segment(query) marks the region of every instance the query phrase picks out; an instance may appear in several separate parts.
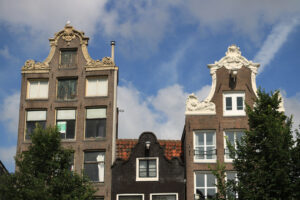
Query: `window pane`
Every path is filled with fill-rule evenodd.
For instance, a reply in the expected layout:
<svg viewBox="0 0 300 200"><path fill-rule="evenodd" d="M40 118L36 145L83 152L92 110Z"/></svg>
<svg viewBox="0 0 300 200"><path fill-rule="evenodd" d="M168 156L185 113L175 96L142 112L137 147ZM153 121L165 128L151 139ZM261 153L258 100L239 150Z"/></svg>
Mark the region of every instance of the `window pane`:
<svg viewBox="0 0 300 200"><path fill-rule="evenodd" d="M35 81L31 80L29 84L29 98L36 98L38 97L39 87L39 81Z"/></svg>
<svg viewBox="0 0 300 200"><path fill-rule="evenodd" d="M85 136L86 138L99 137L105 137L106 135L106 119L86 119L86 125Z"/></svg>
<svg viewBox="0 0 300 200"><path fill-rule="evenodd" d="M57 98L60 100L71 100L76 99L77 95L77 81L76 79L73 79L69 80L60 80L58 81Z"/></svg>
<svg viewBox="0 0 300 200"><path fill-rule="evenodd" d="M95 108L91 109L87 109L86 112L86 118L89 119L105 118L106 118L106 108Z"/></svg>
<svg viewBox="0 0 300 200"><path fill-rule="evenodd" d="M226 172L227 181L228 180L235 180L236 174L236 172Z"/></svg>
<svg viewBox="0 0 300 200"><path fill-rule="evenodd" d="M105 155L105 154L104 152L100 152L94 151L96 152L90 151L92 152L85 152L84 155L84 161L93 161L97 162L97 157L99 161L99 156L101 157L100 160L100 161L104 161L103 159Z"/></svg>
<svg viewBox="0 0 300 200"><path fill-rule="evenodd" d="M207 187L215 187L215 176L212 174L208 174L206 175L207 177Z"/></svg>
<svg viewBox="0 0 300 200"><path fill-rule="evenodd" d="M204 145L204 134L202 133L197 133L196 135L195 133L196 139L196 143L197 147L199 145Z"/></svg>
<svg viewBox="0 0 300 200"><path fill-rule="evenodd" d="M76 50L64 50L62 51L61 52L61 65L65 67L74 67L76 64L76 52L77 54Z"/></svg>
<svg viewBox="0 0 300 200"><path fill-rule="evenodd" d="M244 133L245 132L237 132L236 135L236 140L240 142L242 137L243 137Z"/></svg>
<svg viewBox="0 0 300 200"><path fill-rule="evenodd" d="M97 86L97 79L93 78L89 78L91 79L88 79L87 84L87 96L96 96Z"/></svg>
<svg viewBox="0 0 300 200"><path fill-rule="evenodd" d="M46 111L27 111L27 119L25 120L30 121L39 121L46 120Z"/></svg>
<svg viewBox="0 0 300 200"><path fill-rule="evenodd" d="M107 96L108 84L108 82L107 77L91 77L87 79L87 96Z"/></svg>
<svg viewBox="0 0 300 200"><path fill-rule="evenodd" d="M207 189L207 198L209 198L214 197L216 193L216 189Z"/></svg>
<svg viewBox="0 0 300 200"><path fill-rule="evenodd" d="M206 145L214 145L214 133L206 133Z"/></svg>
<svg viewBox="0 0 300 200"><path fill-rule="evenodd" d="M48 80L42 80L40 81L39 96L37 97L42 98L48 98Z"/></svg>
<svg viewBox="0 0 300 200"><path fill-rule="evenodd" d="M85 163L84 166L84 172L86 176L88 176L91 181L99 181L98 165L97 163Z"/></svg>
<svg viewBox="0 0 300 200"><path fill-rule="evenodd" d="M176 200L176 195L153 195L152 198L152 200Z"/></svg>
<svg viewBox="0 0 300 200"><path fill-rule="evenodd" d="M205 186L204 183L204 174L198 173L196 175L196 187L204 187Z"/></svg>
<svg viewBox="0 0 300 200"><path fill-rule="evenodd" d="M206 159L214 159L215 157L215 147L207 147L206 150Z"/></svg>
<svg viewBox="0 0 300 200"><path fill-rule="evenodd" d="M43 128L45 129L46 127L46 121L27 121L26 124L26 130L25 139L30 139L30 137L36 127L37 123L38 124Z"/></svg>
<svg viewBox="0 0 300 200"><path fill-rule="evenodd" d="M230 97L226 97L226 110L232 110L232 98Z"/></svg>
<svg viewBox="0 0 300 200"><path fill-rule="evenodd" d="M142 196L119 196L119 198L118 196L119 200L142 200Z"/></svg>
<svg viewBox="0 0 300 200"><path fill-rule="evenodd" d="M60 120L75 119L75 110L58 110L57 113L57 119Z"/></svg>
<svg viewBox="0 0 300 200"><path fill-rule="evenodd" d="M243 110L243 97L237 97L237 110Z"/></svg>

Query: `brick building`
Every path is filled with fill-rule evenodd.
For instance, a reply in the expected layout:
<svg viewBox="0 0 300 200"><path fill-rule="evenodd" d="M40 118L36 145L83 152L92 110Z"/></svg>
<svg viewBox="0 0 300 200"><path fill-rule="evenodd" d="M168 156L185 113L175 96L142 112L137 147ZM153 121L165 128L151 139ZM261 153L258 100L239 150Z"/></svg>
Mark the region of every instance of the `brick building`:
<svg viewBox="0 0 300 200"><path fill-rule="evenodd" d="M116 93L118 81L118 68L114 62L114 42L112 42L112 53L111 57L105 57L101 60L93 60L89 55L87 48L89 38L84 35L84 33L76 30L68 23L64 29L55 34L54 38L49 39L51 48L48 57L42 62L37 62L28 59L22 69L22 78L19 117L18 140L17 152L26 151L31 142L30 139L30 134L38 122L42 127L56 125L61 133L62 145L67 148L74 150L74 159L73 170L79 173L83 170L94 183L97 189L95 194L98 199L110 199L111 191L111 166L115 158L115 146L117 126L117 120Z"/></svg>

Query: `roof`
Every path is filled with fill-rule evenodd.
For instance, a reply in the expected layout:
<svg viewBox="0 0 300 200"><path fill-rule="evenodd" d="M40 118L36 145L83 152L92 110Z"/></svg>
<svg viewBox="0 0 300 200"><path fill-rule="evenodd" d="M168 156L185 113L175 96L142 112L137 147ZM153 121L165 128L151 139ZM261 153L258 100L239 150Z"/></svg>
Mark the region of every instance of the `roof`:
<svg viewBox="0 0 300 200"><path fill-rule="evenodd" d="M164 154L166 158L170 160L171 159L174 157L180 157L182 153L182 148L181 141L179 140L158 140L159 144L164 148L165 152ZM116 147L117 158L120 158L124 160L128 160L129 157L132 150L138 142L138 140L136 139L118 139L116 142L117 149Z"/></svg>

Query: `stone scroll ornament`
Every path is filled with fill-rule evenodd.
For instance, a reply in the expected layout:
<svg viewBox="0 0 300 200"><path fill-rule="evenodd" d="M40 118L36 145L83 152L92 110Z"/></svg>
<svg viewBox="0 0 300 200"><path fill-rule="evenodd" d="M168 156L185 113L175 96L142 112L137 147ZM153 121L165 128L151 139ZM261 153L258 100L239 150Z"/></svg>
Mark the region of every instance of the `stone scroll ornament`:
<svg viewBox="0 0 300 200"><path fill-rule="evenodd" d="M192 113L197 114L214 114L216 113L215 109L215 105L213 102L203 101L199 102L199 101L195 95L193 93L189 95L186 102L186 114Z"/></svg>

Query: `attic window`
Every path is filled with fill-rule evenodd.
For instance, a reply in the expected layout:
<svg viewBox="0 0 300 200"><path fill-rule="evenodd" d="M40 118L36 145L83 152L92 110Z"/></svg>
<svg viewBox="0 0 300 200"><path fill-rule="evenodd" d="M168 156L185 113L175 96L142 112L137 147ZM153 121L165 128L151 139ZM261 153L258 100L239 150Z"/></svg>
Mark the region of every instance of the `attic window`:
<svg viewBox="0 0 300 200"><path fill-rule="evenodd" d="M60 64L61 68L75 68L77 65L77 49L65 49L61 50L61 55Z"/></svg>

